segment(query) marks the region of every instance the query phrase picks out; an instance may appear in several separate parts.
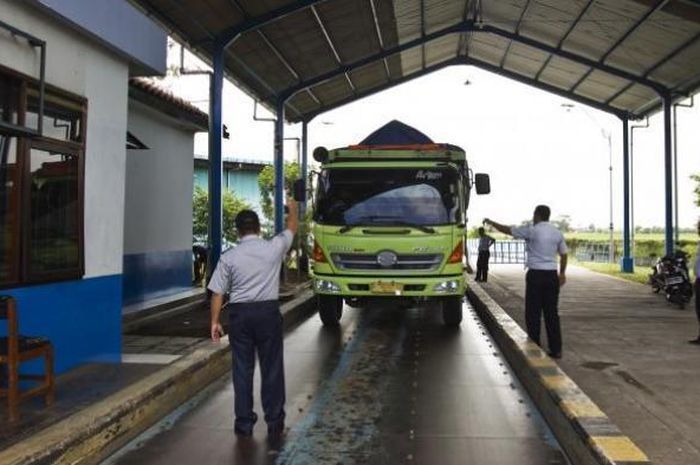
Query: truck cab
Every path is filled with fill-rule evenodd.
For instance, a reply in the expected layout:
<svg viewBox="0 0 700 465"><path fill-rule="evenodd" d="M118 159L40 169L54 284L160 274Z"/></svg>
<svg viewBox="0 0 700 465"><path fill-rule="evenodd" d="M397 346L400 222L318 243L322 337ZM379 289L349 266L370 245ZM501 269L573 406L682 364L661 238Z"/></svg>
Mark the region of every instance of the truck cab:
<svg viewBox="0 0 700 465"><path fill-rule="evenodd" d="M467 213L472 182L464 150L453 145L434 143L421 133L399 122L391 122L357 145L328 151L322 148L314 150L314 158L322 164L317 179L310 242L310 269L321 318L326 325L337 325L342 315L343 301L355 306L373 300L435 300L439 302L446 325L459 325L462 318L462 301L465 291L465 248ZM479 174L480 185L489 180Z"/></svg>

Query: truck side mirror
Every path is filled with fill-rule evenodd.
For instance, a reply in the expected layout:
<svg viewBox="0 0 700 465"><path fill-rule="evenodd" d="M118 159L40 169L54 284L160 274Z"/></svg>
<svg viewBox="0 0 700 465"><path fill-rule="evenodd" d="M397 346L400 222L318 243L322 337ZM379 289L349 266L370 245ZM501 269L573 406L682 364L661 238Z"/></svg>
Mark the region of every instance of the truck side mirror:
<svg viewBox="0 0 700 465"><path fill-rule="evenodd" d="M490 193L490 178L488 174L484 173L476 173L474 176L474 182L477 194L482 195Z"/></svg>
<svg viewBox="0 0 700 465"><path fill-rule="evenodd" d="M300 202L306 202L306 183L304 179L299 179L294 182L293 187L293 197L295 201Z"/></svg>

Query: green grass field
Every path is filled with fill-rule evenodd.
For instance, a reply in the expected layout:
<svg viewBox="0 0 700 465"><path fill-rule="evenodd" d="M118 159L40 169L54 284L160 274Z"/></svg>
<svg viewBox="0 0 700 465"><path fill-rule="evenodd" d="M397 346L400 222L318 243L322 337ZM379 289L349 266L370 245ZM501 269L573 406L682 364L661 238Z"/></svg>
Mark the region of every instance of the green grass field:
<svg viewBox="0 0 700 465"><path fill-rule="evenodd" d="M598 272L643 284L647 284L650 267L637 265L634 273L622 273L619 263L582 262L575 259L575 250L586 243L593 242L606 245L610 239L608 233L602 232L572 232L564 234L570 249L570 263ZM636 258L647 257L658 257L664 254L664 235L660 233L639 233L634 236L635 245L635 254ZM681 246L690 256L689 263L691 267L694 262L699 238L696 233L680 233L679 239ZM621 231L615 231L613 237L615 242L616 262L618 262L622 251L622 235ZM497 240L508 240L510 237L491 231L487 233L491 235Z"/></svg>
<svg viewBox="0 0 700 465"><path fill-rule="evenodd" d="M571 232L564 235L568 239L573 239L581 241L601 242L605 242L609 241L609 234L604 232ZM664 241L664 234L660 233L639 233L634 236L635 241ZM691 233L681 233L678 240L682 241L693 242L698 240L698 235ZM622 232L618 231L614 231L613 235L614 241L622 241Z"/></svg>
<svg viewBox="0 0 700 465"><path fill-rule="evenodd" d="M635 269L634 273L622 273L619 264L586 262L580 262L573 259L572 264L578 266L597 272L613 276L634 282L644 284L648 283L649 268L637 266Z"/></svg>

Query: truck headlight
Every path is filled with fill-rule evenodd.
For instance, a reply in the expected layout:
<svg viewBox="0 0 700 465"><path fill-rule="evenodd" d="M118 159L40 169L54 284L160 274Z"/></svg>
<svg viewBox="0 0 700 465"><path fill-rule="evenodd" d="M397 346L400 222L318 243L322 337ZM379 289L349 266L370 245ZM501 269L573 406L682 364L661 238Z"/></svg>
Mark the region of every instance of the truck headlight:
<svg viewBox="0 0 700 465"><path fill-rule="evenodd" d="M320 279L316 281L316 289L318 292L331 293L338 293L342 290L339 285L331 281L330 281Z"/></svg>
<svg viewBox="0 0 700 465"><path fill-rule="evenodd" d="M435 292L448 293L452 293L456 292L459 288L459 282L456 280L451 280L449 281L445 281L435 285L433 289Z"/></svg>

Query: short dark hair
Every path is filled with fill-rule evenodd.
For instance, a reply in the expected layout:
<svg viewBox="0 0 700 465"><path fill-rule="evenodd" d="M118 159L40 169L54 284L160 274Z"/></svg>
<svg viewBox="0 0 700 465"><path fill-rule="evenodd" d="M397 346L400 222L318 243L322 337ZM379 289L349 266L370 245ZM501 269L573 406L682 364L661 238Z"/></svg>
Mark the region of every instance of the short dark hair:
<svg viewBox="0 0 700 465"><path fill-rule="evenodd" d="M483 234L485 231L483 227L479 227L478 229L478 233L481 234Z"/></svg>
<svg viewBox="0 0 700 465"><path fill-rule="evenodd" d="M535 215L536 215L543 221L549 221L551 213L551 211L549 207L545 205L538 205L535 209Z"/></svg>
<svg viewBox="0 0 700 465"><path fill-rule="evenodd" d="M257 213L252 210L243 210L238 213L235 219L235 224L238 231L240 235L255 234L259 233L260 229L260 222Z"/></svg>

